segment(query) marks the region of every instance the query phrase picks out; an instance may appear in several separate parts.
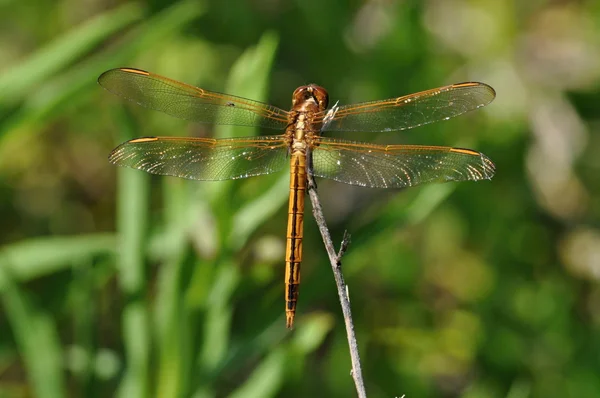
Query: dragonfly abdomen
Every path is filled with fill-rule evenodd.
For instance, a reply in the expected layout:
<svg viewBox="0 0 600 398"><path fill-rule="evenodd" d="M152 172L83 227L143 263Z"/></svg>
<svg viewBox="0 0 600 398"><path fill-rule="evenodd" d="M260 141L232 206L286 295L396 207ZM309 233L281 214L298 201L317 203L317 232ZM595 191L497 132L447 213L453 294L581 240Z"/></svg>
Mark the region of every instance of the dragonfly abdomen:
<svg viewBox="0 0 600 398"><path fill-rule="evenodd" d="M286 316L286 326L291 329L293 325L300 281L300 270L302 258L303 223L305 196L307 182L306 175L306 155L300 151L296 151L291 154L290 177L290 192L288 214L288 224L286 238L286 261L285 284Z"/></svg>

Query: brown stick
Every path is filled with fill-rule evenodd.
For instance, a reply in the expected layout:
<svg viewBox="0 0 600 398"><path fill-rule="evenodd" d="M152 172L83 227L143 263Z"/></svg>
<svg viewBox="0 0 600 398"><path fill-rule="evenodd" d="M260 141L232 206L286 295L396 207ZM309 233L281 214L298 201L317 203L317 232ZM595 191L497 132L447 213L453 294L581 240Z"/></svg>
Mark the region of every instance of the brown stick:
<svg viewBox="0 0 600 398"><path fill-rule="evenodd" d="M312 154L310 151L307 155L307 170L308 190L310 198L312 204L313 214L318 225L326 250L328 254L333 272L344 317L351 358L352 367L351 374L354 380L357 392L359 398L367 398L363 379L357 342L352 319L348 289L343 277L341 266L341 259L347 249L350 242L350 236L345 230L339 252L336 253L323 213L313 176L312 159Z"/></svg>

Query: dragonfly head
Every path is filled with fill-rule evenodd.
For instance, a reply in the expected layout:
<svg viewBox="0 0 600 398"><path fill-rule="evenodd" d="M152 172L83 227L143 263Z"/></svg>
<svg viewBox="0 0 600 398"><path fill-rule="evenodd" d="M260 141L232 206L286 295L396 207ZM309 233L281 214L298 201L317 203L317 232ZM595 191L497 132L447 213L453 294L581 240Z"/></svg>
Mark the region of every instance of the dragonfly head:
<svg viewBox="0 0 600 398"><path fill-rule="evenodd" d="M294 108L301 107L305 104L312 102L318 106L318 111L322 111L326 109L328 105L328 93L324 88L314 84L309 84L311 85L302 86L296 89L293 94L292 100L292 104Z"/></svg>

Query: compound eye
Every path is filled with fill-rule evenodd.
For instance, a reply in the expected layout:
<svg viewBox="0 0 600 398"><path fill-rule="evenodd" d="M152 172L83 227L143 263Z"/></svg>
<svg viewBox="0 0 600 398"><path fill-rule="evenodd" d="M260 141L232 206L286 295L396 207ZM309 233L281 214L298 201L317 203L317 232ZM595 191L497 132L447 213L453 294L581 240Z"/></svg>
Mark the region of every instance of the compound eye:
<svg viewBox="0 0 600 398"><path fill-rule="evenodd" d="M328 95L327 91L323 88L317 85L313 86L313 94L317 100L320 108L325 109L328 105Z"/></svg>
<svg viewBox="0 0 600 398"><path fill-rule="evenodd" d="M304 86L297 88L294 92L292 97L292 101L293 105L297 104L299 101L303 101L309 98L310 98L311 94L308 92L308 88L305 86Z"/></svg>

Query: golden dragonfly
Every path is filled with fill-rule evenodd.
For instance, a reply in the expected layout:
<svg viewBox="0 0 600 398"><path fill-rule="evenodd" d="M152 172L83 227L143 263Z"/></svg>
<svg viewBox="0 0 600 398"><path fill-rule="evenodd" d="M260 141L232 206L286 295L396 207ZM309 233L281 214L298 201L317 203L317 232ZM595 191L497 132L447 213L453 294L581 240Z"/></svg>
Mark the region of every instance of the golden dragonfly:
<svg viewBox="0 0 600 398"><path fill-rule="evenodd" d="M491 179L495 171L493 161L475 150L437 146L397 145L379 145L325 137L320 134L325 131L387 132L407 129L451 118L489 104L496 97L493 88L483 83L469 82L450 85L396 98L328 108L328 92L322 87L312 84L299 87L293 92L291 111L285 111L274 106L244 98L205 90L145 71L131 68L116 68L103 73L98 80L99 84L110 92L142 106L180 118L198 122L255 127L283 131L278 135L222 139L203 138L149 137L133 139L120 145L111 152L109 159L113 164L135 168L154 174L174 176L195 180L222 180L243 178L277 172L289 164L290 174L288 221L286 240L285 275L286 326L292 328L294 320L300 280L300 268L302 260L303 218L307 181L307 156L312 156L312 175L354 185L381 188L401 188L432 182Z"/></svg>

